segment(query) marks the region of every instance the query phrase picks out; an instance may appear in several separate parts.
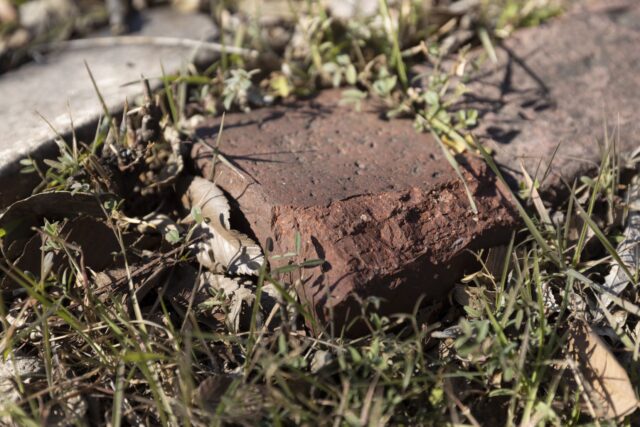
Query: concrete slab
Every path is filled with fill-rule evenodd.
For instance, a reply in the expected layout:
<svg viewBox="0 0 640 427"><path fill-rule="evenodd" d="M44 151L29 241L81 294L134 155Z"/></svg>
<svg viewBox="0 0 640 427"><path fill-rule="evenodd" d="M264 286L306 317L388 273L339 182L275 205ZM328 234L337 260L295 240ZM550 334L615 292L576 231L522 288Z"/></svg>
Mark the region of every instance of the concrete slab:
<svg viewBox="0 0 640 427"><path fill-rule="evenodd" d="M120 46L65 50L46 55L37 62L32 62L0 76L0 182L10 185L0 185L0 206L17 198L17 190L27 187L32 176L18 175L18 161L28 155L42 156L54 153L56 148L53 142L55 134L37 113L48 119L62 135L67 135L71 130L69 112L77 129L94 128L102 112L102 108L85 67L84 61L89 65L107 105L114 112L122 109L125 98L131 99L141 93L141 84L135 84L143 74L149 78L161 76L161 63L168 74L175 72L190 61L193 49L183 47L162 47L147 45ZM166 9L151 9L143 15L136 35L176 37L197 40L208 40L215 32L215 26L209 18L203 15L189 15Z"/></svg>

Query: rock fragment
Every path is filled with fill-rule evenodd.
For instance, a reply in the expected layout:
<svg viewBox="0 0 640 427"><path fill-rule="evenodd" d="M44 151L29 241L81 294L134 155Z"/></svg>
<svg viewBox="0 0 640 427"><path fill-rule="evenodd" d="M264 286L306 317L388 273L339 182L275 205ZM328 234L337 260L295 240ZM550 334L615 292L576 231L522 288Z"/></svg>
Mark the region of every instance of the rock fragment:
<svg viewBox="0 0 640 427"><path fill-rule="evenodd" d="M546 197L558 199L568 192L563 180L571 184L574 179L597 168L605 152L605 128L608 128L608 143L616 142L617 153L634 151L640 141L640 99L637 95L640 91L640 3L633 0L598 1L578 2L572 10L542 26L520 30L497 47L499 62L496 66L489 64L469 84L468 106L479 109L479 127L475 133L495 151L497 162L512 176L514 184L523 177L519 174L521 159L525 162L530 175L540 181Z"/></svg>

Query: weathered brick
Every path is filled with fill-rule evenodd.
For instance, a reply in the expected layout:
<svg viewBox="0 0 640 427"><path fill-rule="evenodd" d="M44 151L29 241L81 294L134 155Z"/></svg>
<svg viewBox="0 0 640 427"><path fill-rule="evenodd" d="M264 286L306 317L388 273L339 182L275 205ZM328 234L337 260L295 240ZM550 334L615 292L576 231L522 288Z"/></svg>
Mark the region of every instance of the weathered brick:
<svg viewBox="0 0 640 427"><path fill-rule="evenodd" d="M422 296L428 299L440 298L475 260L469 250L504 243L516 221L504 189L481 161L471 157L459 157L467 183L480 212L474 215L461 182L430 135L417 133L408 120L383 120L374 105L365 105L362 113L338 105L340 91L328 91L314 99L241 114L226 115L220 151L243 172L243 178L219 161L216 167L216 183L234 199L252 231L264 246L269 238L274 240L278 252L293 251L296 231L302 235L302 250L298 259L322 258L327 261L323 266L302 270L294 279L300 278L299 295L313 306L318 317L325 325L331 315L339 325L361 312L357 299L372 296L383 298L382 311L386 313L410 312ZM205 144L195 144L192 153L201 172L209 175L211 151ZM199 128L199 134L213 145L218 129L218 120Z"/></svg>

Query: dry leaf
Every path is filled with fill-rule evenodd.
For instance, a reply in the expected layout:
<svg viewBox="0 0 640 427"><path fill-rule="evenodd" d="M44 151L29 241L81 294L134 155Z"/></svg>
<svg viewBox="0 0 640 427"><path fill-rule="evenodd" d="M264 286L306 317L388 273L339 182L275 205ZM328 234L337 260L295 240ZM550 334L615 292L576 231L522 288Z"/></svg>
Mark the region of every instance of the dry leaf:
<svg viewBox="0 0 640 427"><path fill-rule="evenodd" d="M256 288L255 281L248 278L243 278L237 277L231 278L223 275L210 272L205 272L200 275L200 287L207 286L219 291L222 290L225 296L229 301L225 322L229 329L236 332L247 329L250 325L252 310L256 295ZM263 285L260 302L260 308L256 322L260 326L264 318L269 316L275 306L282 298L278 290L271 283Z"/></svg>
<svg viewBox="0 0 640 427"><path fill-rule="evenodd" d="M632 181L627 194L629 207L629 212L625 229L623 241L617 246L616 250L619 255L621 260L631 272L635 271L638 265L638 260L640 252L638 252L638 245L640 241L640 178L635 177ZM604 282L603 287L616 296L621 294L628 285L630 281L627 275L618 263L614 262L612 267ZM609 307L612 302L611 294L603 293L601 299L605 307Z"/></svg>
<svg viewBox="0 0 640 427"><path fill-rule="evenodd" d="M197 249L197 259L202 265L212 271L217 272L223 269L232 274L257 275L264 259L260 246L247 236L237 231L229 229L229 205L222 191L213 183L202 178L195 177L190 180L182 202L189 208L198 207L205 221L197 226L194 232L194 237L198 238Z"/></svg>
<svg viewBox="0 0 640 427"><path fill-rule="evenodd" d="M224 294L230 296L243 285L252 283L250 280L238 278L231 278L224 275L205 271L200 276L200 280L201 286L208 286L216 290L222 290Z"/></svg>
<svg viewBox="0 0 640 427"><path fill-rule="evenodd" d="M260 246L247 236L234 230L229 230L223 227L222 224L211 222L211 223L198 226L194 235L198 237L204 234L205 238L197 243L197 258L201 265L213 271L219 271L222 266L229 274L257 275L264 259Z"/></svg>
<svg viewBox="0 0 640 427"><path fill-rule="evenodd" d="M108 287L111 288L117 283L127 281L127 272L126 268L122 267L115 267L111 269L106 269L102 271L96 272L94 277L92 277L92 281L95 285L95 290L101 290ZM133 265L129 268L133 269L137 267L136 265Z"/></svg>
<svg viewBox="0 0 640 427"><path fill-rule="evenodd" d="M215 219L223 224L226 228L230 228L229 220L230 208L226 197L222 191L213 183L206 179L199 177L193 177L189 183L182 200L184 205L190 208L196 207L200 209L204 218Z"/></svg>
<svg viewBox="0 0 640 427"><path fill-rule="evenodd" d="M168 216L161 213L153 212L143 217L143 218L136 228L139 233L150 233L156 232L162 235L165 240L172 242L172 235L179 236L181 231L177 224Z"/></svg>
<svg viewBox="0 0 640 427"><path fill-rule="evenodd" d="M231 302L226 320L226 324L230 331L237 333L249 329L252 311L251 309L255 301L255 295L251 290L245 287L241 287L235 291L231 297Z"/></svg>
<svg viewBox="0 0 640 427"><path fill-rule="evenodd" d="M522 161L520 161L520 167L524 177L526 185L527 185L529 194L538 213L542 221L546 226L551 227L553 223L546 209L532 179L529 175Z"/></svg>
<svg viewBox="0 0 640 427"><path fill-rule="evenodd" d="M569 331L568 346L570 356L577 362L580 372L584 378L587 394L597 417L607 419L618 419L631 414L637 409L638 401L633 387L627 373L603 340L595 333L589 325L583 322L576 322Z"/></svg>
<svg viewBox="0 0 640 427"><path fill-rule="evenodd" d="M262 303L263 307L265 306L265 299L270 300L266 302L268 302L272 307L276 303L283 303L283 297L281 293L275 285L271 283L264 283L262 289L262 297L263 299Z"/></svg>

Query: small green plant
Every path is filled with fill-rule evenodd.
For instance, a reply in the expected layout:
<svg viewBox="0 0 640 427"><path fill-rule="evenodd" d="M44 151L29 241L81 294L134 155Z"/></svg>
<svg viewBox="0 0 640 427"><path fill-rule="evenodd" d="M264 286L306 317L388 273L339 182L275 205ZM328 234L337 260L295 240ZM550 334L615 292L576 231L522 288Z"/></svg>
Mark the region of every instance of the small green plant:
<svg viewBox="0 0 640 427"><path fill-rule="evenodd" d="M223 99L223 104L226 110L229 110L234 103L238 104L242 109L246 109L248 105L248 101L252 84L251 77L259 72L259 70L246 71L242 69L230 70L230 76L224 80L224 88L222 93Z"/></svg>

